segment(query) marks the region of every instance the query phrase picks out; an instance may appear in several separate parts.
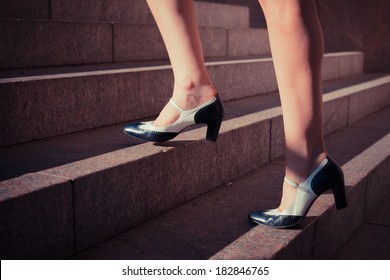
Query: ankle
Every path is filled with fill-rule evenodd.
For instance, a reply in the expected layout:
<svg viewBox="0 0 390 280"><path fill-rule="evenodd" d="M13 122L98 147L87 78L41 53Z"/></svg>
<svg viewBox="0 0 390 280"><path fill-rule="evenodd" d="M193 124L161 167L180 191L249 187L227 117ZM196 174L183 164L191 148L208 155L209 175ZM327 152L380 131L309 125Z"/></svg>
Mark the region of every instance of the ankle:
<svg viewBox="0 0 390 280"><path fill-rule="evenodd" d="M327 154L325 150L322 150L315 153L310 154L309 156L305 157L294 156L286 157L286 169L285 173L287 178L292 181L297 183L302 181L310 175L318 166L326 156Z"/></svg>
<svg viewBox="0 0 390 280"><path fill-rule="evenodd" d="M217 92L214 86L211 84L199 83L201 84L189 83L179 84L175 83L172 97L175 102L184 109L191 109L200 105L204 103L209 100L215 96Z"/></svg>

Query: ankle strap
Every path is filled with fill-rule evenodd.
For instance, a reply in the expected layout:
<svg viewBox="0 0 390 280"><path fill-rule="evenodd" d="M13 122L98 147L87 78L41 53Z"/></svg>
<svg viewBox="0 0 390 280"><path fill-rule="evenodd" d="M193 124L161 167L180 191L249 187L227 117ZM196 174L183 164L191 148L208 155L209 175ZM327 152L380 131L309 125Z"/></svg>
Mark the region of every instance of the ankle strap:
<svg viewBox="0 0 390 280"><path fill-rule="evenodd" d="M284 177L284 181L294 188L298 188L299 184L299 183L294 182L289 179L286 177Z"/></svg>
<svg viewBox="0 0 390 280"><path fill-rule="evenodd" d="M185 110L182 108L172 100L172 97L169 101L171 105L172 104L179 112L179 113Z"/></svg>
<svg viewBox="0 0 390 280"><path fill-rule="evenodd" d="M307 193L312 193L312 191L310 191L310 190L305 187L308 187L303 184L304 185L302 185L298 183L292 181L286 177L284 177L284 181L294 188L297 189L301 189L299 190L303 191Z"/></svg>
<svg viewBox="0 0 390 280"><path fill-rule="evenodd" d="M320 160L319 165L320 167L322 163L327 156L327 154L325 153L321 153L320 155L311 162L309 163L308 168L312 168L310 167L319 160ZM300 184L291 180L286 177L284 177L284 181L294 188L298 188ZM316 170L312 172L312 174L317 172L316 171ZM298 179L299 181L302 177ZM310 173L309 177L311 175ZM308 178L304 179L307 180L307 179ZM318 170L318 167L317 168Z"/></svg>

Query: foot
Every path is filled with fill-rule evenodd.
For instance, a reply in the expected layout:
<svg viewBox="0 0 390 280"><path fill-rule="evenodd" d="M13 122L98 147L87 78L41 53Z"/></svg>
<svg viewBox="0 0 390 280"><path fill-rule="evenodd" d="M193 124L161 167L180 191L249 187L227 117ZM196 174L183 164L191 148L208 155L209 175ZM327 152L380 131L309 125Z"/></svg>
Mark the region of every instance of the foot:
<svg viewBox="0 0 390 280"><path fill-rule="evenodd" d="M320 195L328 190L332 190L335 199L336 207L338 210L348 206L346 198L343 173L339 165L333 161L330 157L325 157L315 168L315 170L306 178L298 183L292 181L286 177L285 179L286 183L291 185L292 188L296 188L296 197L292 205L285 209L258 210L256 211L250 212L248 216L250 220L257 224L261 224L275 228L287 228L292 227L300 223L306 216L312 204ZM285 201L288 200L286 193Z"/></svg>
<svg viewBox="0 0 390 280"><path fill-rule="evenodd" d="M214 88L210 86L203 86L201 87L196 87L189 90L181 89L174 89L173 96L172 98L175 103L185 110L193 109L208 101L213 98L217 94ZM168 102L162 110L156 120L153 121L153 126L158 127L165 127L173 123L178 119L180 115L178 110L174 106Z"/></svg>
<svg viewBox="0 0 390 280"><path fill-rule="evenodd" d="M319 165L326 156L326 153L321 153L315 160L310 163L306 164L306 168L302 171L300 175L295 175L287 174L289 175L285 176L294 182L299 183L304 181ZM294 201L296 197L297 193L297 188L295 188L289 184L285 181L283 182L283 186L282 197L281 202L278 208L279 211L282 212L288 208Z"/></svg>
<svg viewBox="0 0 390 280"><path fill-rule="evenodd" d="M293 187L284 181L283 183L283 187L282 196L281 202L278 208L279 211L282 212L288 208L294 201L296 197L297 193L297 189Z"/></svg>

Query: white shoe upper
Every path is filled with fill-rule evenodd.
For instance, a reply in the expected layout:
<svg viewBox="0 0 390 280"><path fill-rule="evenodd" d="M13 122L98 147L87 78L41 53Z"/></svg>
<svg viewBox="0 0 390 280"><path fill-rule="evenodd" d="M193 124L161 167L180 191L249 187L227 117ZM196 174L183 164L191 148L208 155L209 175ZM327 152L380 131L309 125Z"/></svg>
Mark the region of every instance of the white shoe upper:
<svg viewBox="0 0 390 280"><path fill-rule="evenodd" d="M281 212L277 209L273 209L266 212L264 214L272 215L276 215L299 216L304 216L306 213L306 211L313 201L317 196L312 189L311 184L314 177L328 162L328 160L326 157L315 170L307 179L300 183L296 183L292 182L285 177L286 182L297 189L297 194L295 199L291 205L288 208Z"/></svg>
<svg viewBox="0 0 390 280"><path fill-rule="evenodd" d="M213 98L197 107L192 109L186 110L182 109L179 105L177 105L171 98L169 102L179 111L179 118L173 123L165 127L157 127L153 126L152 121L148 122L144 122L143 124L139 126L140 129L157 132L172 133L178 133L187 127L196 124L195 119L195 114L201 109L211 104L216 101L216 97Z"/></svg>

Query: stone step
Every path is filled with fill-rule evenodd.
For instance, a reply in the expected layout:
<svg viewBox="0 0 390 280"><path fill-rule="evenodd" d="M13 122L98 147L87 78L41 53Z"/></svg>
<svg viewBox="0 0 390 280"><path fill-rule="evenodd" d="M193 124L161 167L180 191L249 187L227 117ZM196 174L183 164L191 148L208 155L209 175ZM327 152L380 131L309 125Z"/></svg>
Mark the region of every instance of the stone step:
<svg viewBox="0 0 390 280"><path fill-rule="evenodd" d="M278 97L275 93L226 102L226 116L217 142L204 142L205 127L196 128L183 133L173 140L162 144L149 143L133 140L122 133L121 125L86 131L0 149L0 172L1 176L0 191L0 212L8 215L0 215L0 235L0 258L66 258L163 213L175 207L268 163L284 154L282 117ZM333 81L325 84L324 111L325 133L329 134L389 104L389 75L382 77L365 78L365 82L347 81ZM358 137L351 142L359 144L365 142ZM193 176L194 169L198 174Z"/></svg>
<svg viewBox="0 0 390 280"><path fill-rule="evenodd" d="M157 115L172 94L172 71L169 65L143 64L134 63L102 66L86 66L28 70L3 72L0 78L0 90L2 98L0 114L0 125L2 132L0 136L0 146L4 146L113 124ZM223 100L229 100L276 91L277 87L272 58L263 58L211 60L207 63L208 70ZM345 77L362 73L363 63L363 54L359 52L344 52L325 55L323 66L323 79L327 80Z"/></svg>
<svg viewBox="0 0 390 280"><path fill-rule="evenodd" d="M168 56L160 34L156 25L138 25L129 23L111 22L78 22L43 20L0 20L0 39L2 43L2 50L0 54L0 69L65 65L73 65L120 62L141 61L167 60ZM265 29L200 27L200 32L205 58L216 57L262 55L270 54L270 50L267 31Z"/></svg>
<svg viewBox="0 0 390 280"><path fill-rule="evenodd" d="M132 0L85 0L81 1L77 0L14 0L12 1L2 1L0 4L0 18L21 19L39 19L56 20L79 21L110 22L123 22L137 24L154 24L154 20L147 5L146 1ZM248 7L210 3L200 2L194 1L199 26L203 26L225 28L249 28L249 11Z"/></svg>
<svg viewBox="0 0 390 280"><path fill-rule="evenodd" d="M319 197L313 205L304 221L293 229L272 229L261 225L256 226L247 220L247 213L260 208L275 208L279 203L281 195L281 186L284 174L284 159L279 159L229 182L214 190L196 198L158 217L73 256L72 259L209 259L220 260L233 259L237 260L248 259L332 259L363 222L369 208L375 208L382 197L390 195L388 170L390 170L390 123L386 120L390 119L390 107L325 137L329 152L342 166L346 181L349 207L336 212L332 193L326 193ZM365 239L372 237L365 235Z"/></svg>

